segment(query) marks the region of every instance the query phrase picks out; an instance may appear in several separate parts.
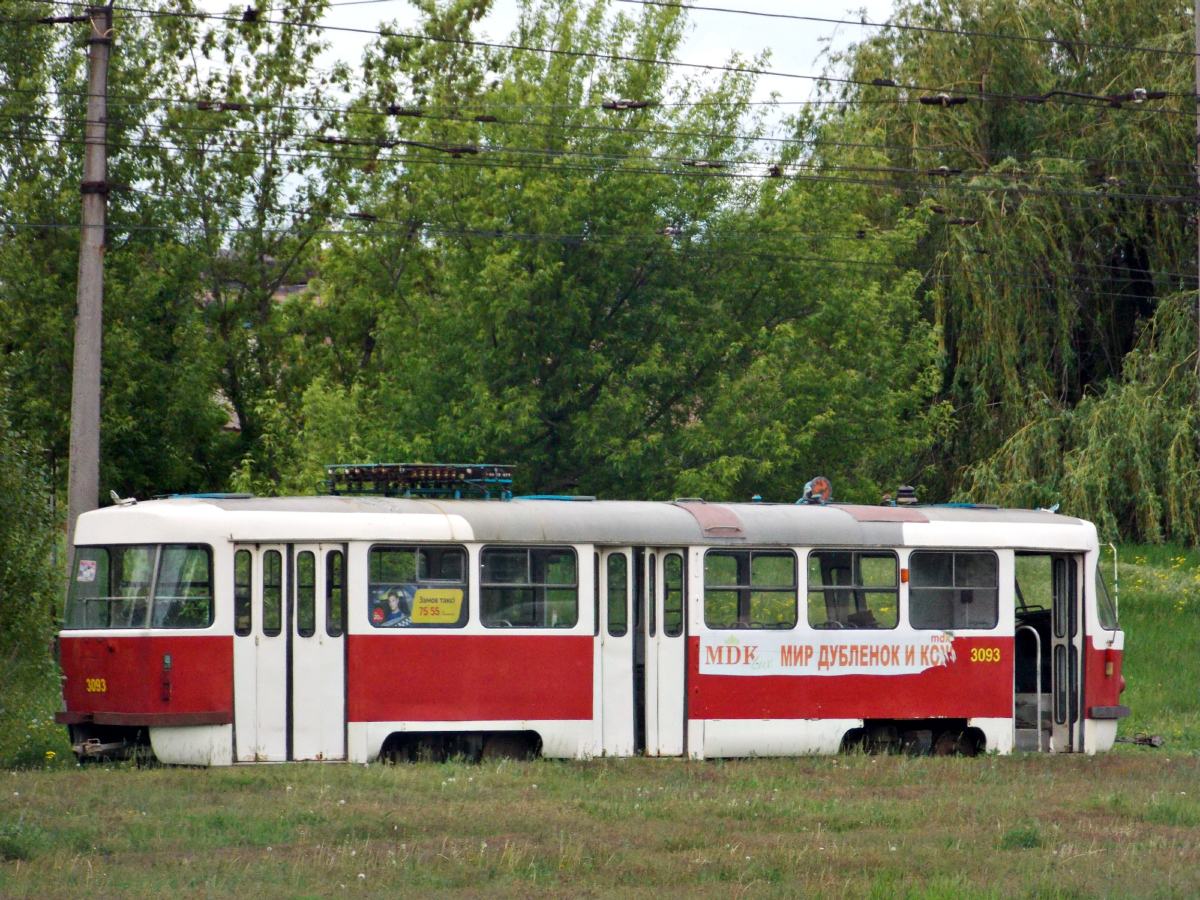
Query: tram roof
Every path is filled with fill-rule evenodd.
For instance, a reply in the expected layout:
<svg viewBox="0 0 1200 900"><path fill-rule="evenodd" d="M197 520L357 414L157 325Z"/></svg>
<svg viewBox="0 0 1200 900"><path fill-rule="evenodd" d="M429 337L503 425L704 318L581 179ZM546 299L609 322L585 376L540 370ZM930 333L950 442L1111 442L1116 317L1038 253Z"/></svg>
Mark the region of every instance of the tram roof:
<svg viewBox="0 0 1200 900"><path fill-rule="evenodd" d="M904 544L903 526L936 523L979 526L1036 526L1035 531L1073 526L1092 528L1086 521L1043 511L954 506L864 506L845 504L814 505L741 503L518 499L506 501L419 499L366 496L315 496L271 498L174 498L99 511L101 517L135 511L145 516L161 513L178 523L189 507L211 523L217 518L233 527L246 514L260 525L279 524L279 539L286 539L290 521L305 520L309 534L316 515L429 516L466 522L475 541L575 543L595 543L621 545L767 544L896 546ZM329 523L330 537L353 530Z"/></svg>

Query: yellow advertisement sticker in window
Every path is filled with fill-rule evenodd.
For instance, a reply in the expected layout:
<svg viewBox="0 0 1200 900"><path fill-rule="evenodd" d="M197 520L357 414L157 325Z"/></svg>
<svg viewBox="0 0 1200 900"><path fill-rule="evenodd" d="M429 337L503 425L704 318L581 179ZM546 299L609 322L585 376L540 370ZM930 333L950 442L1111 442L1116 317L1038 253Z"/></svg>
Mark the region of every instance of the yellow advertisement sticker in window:
<svg viewBox="0 0 1200 900"><path fill-rule="evenodd" d="M463 597L463 589L440 589L422 588L415 592L410 620L415 624L455 624L459 621Z"/></svg>

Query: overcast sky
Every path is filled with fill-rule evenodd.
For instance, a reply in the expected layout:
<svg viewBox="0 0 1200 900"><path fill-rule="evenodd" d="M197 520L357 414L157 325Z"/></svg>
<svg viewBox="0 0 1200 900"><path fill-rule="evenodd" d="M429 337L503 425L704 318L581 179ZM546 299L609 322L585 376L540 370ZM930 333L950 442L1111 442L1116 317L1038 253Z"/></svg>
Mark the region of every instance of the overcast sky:
<svg viewBox="0 0 1200 900"><path fill-rule="evenodd" d="M827 46L841 47L877 30L854 25L837 25L696 10L692 12L689 34L679 53L679 60L709 64L723 64L735 50L749 57L765 49L772 50L771 68L780 71L817 74L823 66L819 56ZM841 0L693 0L699 4L770 13L880 22L886 21L892 9L892 0L868 0L854 5L853 11ZM377 0L355 3L336 0L324 21L331 26L374 29L384 22L398 22L402 27L416 22L419 16L406 0ZM492 12L477 33L493 40L506 40L515 25L518 6L516 0L495 0ZM332 45L329 55L357 65L370 36L329 30L324 34ZM779 91L781 101L804 101L811 93L812 81L764 77L759 82L759 100L772 91ZM613 9L637 14L639 6L614 1ZM229 1L209 2L204 5L213 12L226 9Z"/></svg>

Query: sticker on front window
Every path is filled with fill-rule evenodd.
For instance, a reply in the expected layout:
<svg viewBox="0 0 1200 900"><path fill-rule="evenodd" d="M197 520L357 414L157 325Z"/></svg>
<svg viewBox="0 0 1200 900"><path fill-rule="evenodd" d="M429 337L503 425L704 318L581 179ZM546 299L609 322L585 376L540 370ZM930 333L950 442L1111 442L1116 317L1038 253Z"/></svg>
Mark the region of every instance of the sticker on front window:
<svg viewBox="0 0 1200 900"><path fill-rule="evenodd" d="M85 559L79 561L77 577L77 582L95 582L97 571L97 561Z"/></svg>

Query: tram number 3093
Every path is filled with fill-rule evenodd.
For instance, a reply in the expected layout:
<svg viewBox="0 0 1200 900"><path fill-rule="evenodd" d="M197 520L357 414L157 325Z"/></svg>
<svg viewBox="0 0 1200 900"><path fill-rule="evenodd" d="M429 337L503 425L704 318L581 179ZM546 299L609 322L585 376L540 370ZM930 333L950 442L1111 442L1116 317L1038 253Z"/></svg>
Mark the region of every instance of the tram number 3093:
<svg viewBox="0 0 1200 900"><path fill-rule="evenodd" d="M90 693L103 693L107 691L106 679L102 678L87 678L85 682L86 691Z"/></svg>
<svg viewBox="0 0 1200 900"><path fill-rule="evenodd" d="M1000 648L992 647L976 647L971 648L970 657L970 662L1001 662L1001 652Z"/></svg>

